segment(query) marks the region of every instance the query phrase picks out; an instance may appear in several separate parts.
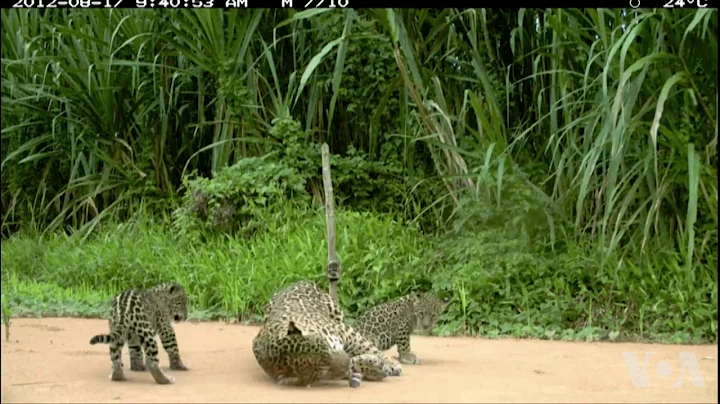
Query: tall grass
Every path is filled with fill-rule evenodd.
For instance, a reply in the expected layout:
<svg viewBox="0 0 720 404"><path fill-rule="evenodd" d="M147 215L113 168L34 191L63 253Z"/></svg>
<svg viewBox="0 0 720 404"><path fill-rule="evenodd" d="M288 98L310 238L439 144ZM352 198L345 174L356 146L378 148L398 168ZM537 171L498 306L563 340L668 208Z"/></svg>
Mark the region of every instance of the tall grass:
<svg viewBox="0 0 720 404"><path fill-rule="evenodd" d="M207 10L164 13L124 10L3 10L3 141L3 172L22 174L23 168L38 173L29 183L13 184L3 192L6 228L18 206L30 204L34 219L54 229L65 223L77 227L113 208L126 209L137 196L174 195L183 173L195 167L208 174L245 156L264 153L258 141L265 138L274 118L291 115L315 133L315 140L328 140L340 154L351 143L372 152L378 140L372 131L361 135L340 121L361 100L343 99L344 71L352 68L350 52L369 52L369 39L385 34L390 41L376 50L392 54L397 66L386 75L405 84L388 88L401 103L380 105L417 113L418 120L397 134L426 146L436 175L446 181L447 200L459 206L459 191L491 180L498 196L502 193L502 176L517 175L580 233L591 232L609 253L620 245L645 247L653 238L676 244L678 231L689 262L711 252L712 230L685 230L696 210L703 224L717 224L714 155L717 128L717 13L713 10L492 10L383 10L235 11ZM403 147L401 161L408 163L415 148ZM696 152L699 165L691 171L689 164ZM380 32L364 21L377 21ZM689 192L695 182L699 192Z"/></svg>
<svg viewBox="0 0 720 404"><path fill-rule="evenodd" d="M597 263L593 276L604 280L593 287L609 287L604 305L611 306L621 290L661 300L663 284L650 292L637 290L633 273L640 268L649 271L644 277L680 285L677 293L690 293L703 282L717 282L717 25L717 10L611 9L471 9L257 10L247 13L219 10L157 12L146 10L2 10L2 235L31 228L50 237L59 232L87 237L142 210L166 215L183 192L183 178L194 171L206 177L245 158L283 150L305 164L297 170L314 173L318 142L327 142L337 159L338 199L350 209L391 213L427 233L469 238L486 231L508 231L538 253L576 254ZM319 180L310 178L307 189L319 198ZM287 129L288 119L299 122L303 133ZM703 292L696 301L717 301Z"/></svg>
<svg viewBox="0 0 720 404"><path fill-rule="evenodd" d="M715 148L717 141L717 36L717 14L713 9L684 12L609 10L521 10L515 15L503 14L518 23L504 40L488 38L494 31L486 10L444 11L434 16L430 10L409 10L377 16L390 24L389 30L397 37L398 65L425 121L425 139L445 162L438 172L466 180L449 184L450 192L474 187L472 180L492 182L498 195L502 192L503 175L518 175L541 201L549 201L549 211L568 221L580 236L590 233L608 256L620 247L624 252L647 251L647 243L683 248L687 267L715 254L717 239L716 229L717 179ZM426 60L442 50L457 70L440 85L443 71ZM706 212L707 226L698 236L687 226L694 227L697 207ZM698 237L705 251L695 256L692 251ZM501 69L504 60L507 73L503 81ZM704 160L706 170L700 170L698 160ZM696 145L706 145L698 155ZM459 147L457 137L466 139ZM530 107L519 111L519 104ZM702 195L693 188L704 188Z"/></svg>

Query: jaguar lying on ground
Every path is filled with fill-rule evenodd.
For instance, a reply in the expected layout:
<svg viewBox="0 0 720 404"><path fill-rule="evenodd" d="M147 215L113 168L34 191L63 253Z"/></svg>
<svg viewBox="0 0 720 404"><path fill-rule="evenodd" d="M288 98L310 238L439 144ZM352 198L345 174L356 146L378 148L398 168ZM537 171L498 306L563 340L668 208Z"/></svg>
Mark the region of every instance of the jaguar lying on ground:
<svg viewBox="0 0 720 404"><path fill-rule="evenodd" d="M266 308L265 324L253 341L253 352L258 362L265 372L280 384L309 386L317 381L347 378L351 387L358 387L362 379L378 381L388 376L399 376L402 371L402 366L386 356L370 342L345 323L343 312L327 292L323 291L312 282L300 281L286 287L277 293Z"/></svg>
<svg viewBox="0 0 720 404"><path fill-rule="evenodd" d="M181 360L175 333L171 324L173 320L177 322L184 321L188 315L188 300L184 287L175 283L164 283L147 290L129 289L116 296L113 302L109 322L110 334L96 335L90 340L90 344L105 343L110 344L109 348L112 365L111 381L123 381L127 380L124 374L121 353L126 342L130 351L131 371L144 371L149 369L157 384L170 384L174 382L174 378L165 374L159 366L158 355L159 349L154 337L159 334L163 346L169 357L171 370L188 370ZM145 363L143 363L143 350L145 355Z"/></svg>
<svg viewBox="0 0 720 404"><path fill-rule="evenodd" d="M448 306L450 299L441 300L428 293L413 293L374 307L370 309L357 318L353 326L355 330L373 342L377 348L384 351L389 349L396 344L400 362L404 364L419 364L420 362L416 355L410 350L410 336L414 330L418 329L428 333L432 330L439 316Z"/></svg>

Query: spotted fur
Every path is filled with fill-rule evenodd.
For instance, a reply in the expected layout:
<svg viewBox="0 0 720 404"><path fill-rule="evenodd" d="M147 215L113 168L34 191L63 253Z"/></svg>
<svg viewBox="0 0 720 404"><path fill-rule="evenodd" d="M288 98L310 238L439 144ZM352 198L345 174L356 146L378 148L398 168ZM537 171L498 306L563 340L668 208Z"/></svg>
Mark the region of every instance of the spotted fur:
<svg viewBox="0 0 720 404"><path fill-rule="evenodd" d="M400 362L404 364L419 364L420 361L410 348L410 335L416 330L428 333L432 331L440 314L445 310L449 303L449 299L441 300L431 294L425 293L421 294L413 293L371 308L356 319L354 326L355 330L373 342L378 349L387 350L397 345Z"/></svg>
<svg viewBox="0 0 720 404"><path fill-rule="evenodd" d="M286 287L277 293L265 308L266 315L265 324L253 341L253 352L262 369L280 384L311 386L315 381L327 380L348 379L350 387L358 387L362 379L378 381L388 376L399 376L403 370L401 365L387 357L370 342L345 323L342 311L327 292L320 289L313 282L301 281Z"/></svg>
<svg viewBox="0 0 720 404"><path fill-rule="evenodd" d="M111 381L126 381L121 355L123 346L128 344L132 372L149 370L157 384L170 384L174 382L174 377L164 374L159 365L158 355L159 349L154 336L159 335L163 346L169 357L171 370L188 370L181 360L175 333L171 323L183 321L188 317L188 300L184 287L175 283L165 283L146 290L132 289L125 290L114 299L109 320L110 334L97 335L91 338L90 344L94 345L100 343L108 344L112 366ZM143 351L146 357L143 363Z"/></svg>

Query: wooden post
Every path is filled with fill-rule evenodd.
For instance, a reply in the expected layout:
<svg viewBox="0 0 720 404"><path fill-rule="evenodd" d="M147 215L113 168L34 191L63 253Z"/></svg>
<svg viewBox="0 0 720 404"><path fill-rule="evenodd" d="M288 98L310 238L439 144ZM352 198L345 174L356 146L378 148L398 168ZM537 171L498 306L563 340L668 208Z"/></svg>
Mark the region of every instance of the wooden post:
<svg viewBox="0 0 720 404"><path fill-rule="evenodd" d="M327 274L329 282L329 292L334 301L339 305L338 290L338 282L341 272L341 268L336 255L335 215L334 212L334 201L331 175L329 146L324 142L321 147L322 155L322 165L323 181L325 197L325 206L328 248L328 257Z"/></svg>

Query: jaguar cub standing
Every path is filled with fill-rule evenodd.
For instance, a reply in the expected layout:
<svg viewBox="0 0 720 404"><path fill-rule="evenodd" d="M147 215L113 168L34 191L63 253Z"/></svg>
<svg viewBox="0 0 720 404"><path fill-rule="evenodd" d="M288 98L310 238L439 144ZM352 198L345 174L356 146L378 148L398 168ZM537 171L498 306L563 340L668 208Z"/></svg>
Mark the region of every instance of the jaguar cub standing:
<svg viewBox="0 0 720 404"><path fill-rule="evenodd" d="M410 336L414 330L421 330L427 333L432 330L439 316L447 307L450 301L449 297L443 300L427 293L413 293L371 308L356 319L354 329L373 342L376 347L382 350L387 350L396 344L399 355L399 361L404 364L419 364L420 361L410 348Z"/></svg>
<svg viewBox="0 0 720 404"><path fill-rule="evenodd" d="M253 353L262 369L280 384L308 386L319 380L329 380L348 379L350 387L358 387L362 379L378 381L388 376L399 376L402 371L402 366L388 358L370 342L345 323L342 311L329 294L318 287L312 282L300 281L285 287L274 295L271 301L265 308L266 317L264 326L253 340Z"/></svg>
<svg viewBox="0 0 720 404"><path fill-rule="evenodd" d="M123 346L127 343L129 350L132 371L150 371L157 384L172 384L175 378L164 373L159 365L158 355L159 349L154 336L159 335L165 350L168 354L171 370L188 370L181 360L175 333L171 323L183 321L188 317L188 300L184 287L175 283L163 283L152 288L143 290L129 288L114 298L109 322L110 334L96 335L90 340L90 344L105 343L110 345L109 350L112 363L112 372L109 377L113 381L126 381L121 355ZM143 351L146 356L143 364Z"/></svg>

